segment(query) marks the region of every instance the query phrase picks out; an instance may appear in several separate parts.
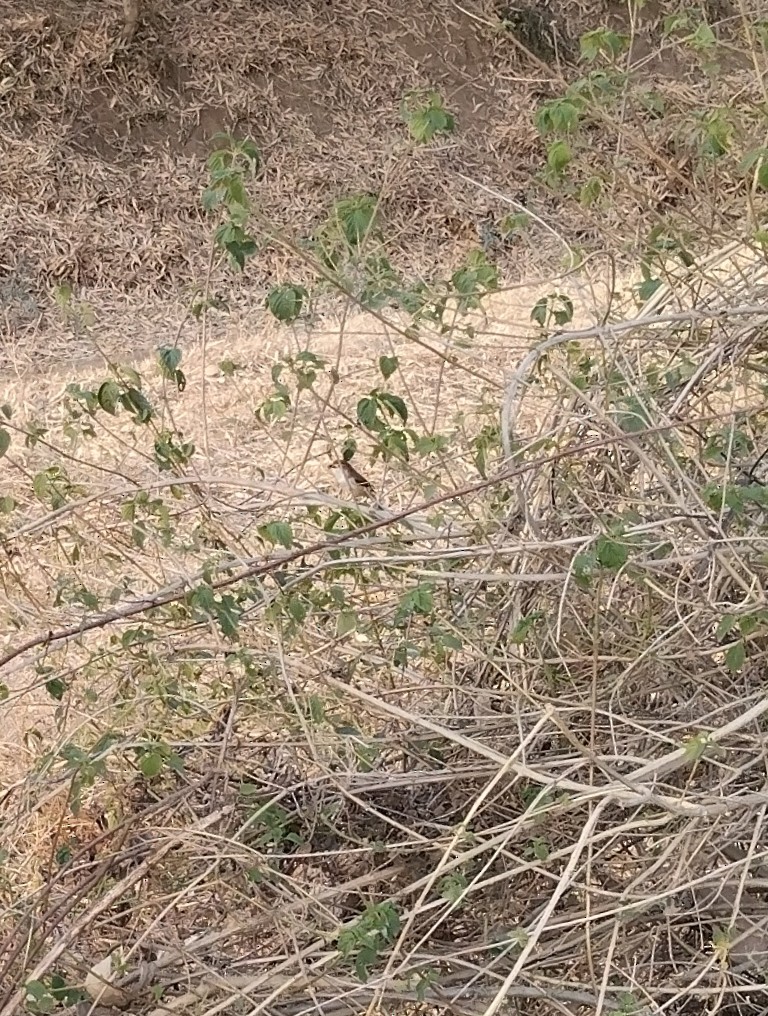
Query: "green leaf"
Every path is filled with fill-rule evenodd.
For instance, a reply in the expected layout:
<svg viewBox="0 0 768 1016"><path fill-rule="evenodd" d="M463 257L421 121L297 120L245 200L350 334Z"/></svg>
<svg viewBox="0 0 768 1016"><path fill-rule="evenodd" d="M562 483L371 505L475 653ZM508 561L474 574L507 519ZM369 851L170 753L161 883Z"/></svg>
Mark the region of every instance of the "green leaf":
<svg viewBox="0 0 768 1016"><path fill-rule="evenodd" d="M56 862L59 867L65 867L72 859L72 847L68 844L63 844L56 850L55 857ZM53 991L52 994L56 994Z"/></svg>
<svg viewBox="0 0 768 1016"><path fill-rule="evenodd" d="M375 397L368 396L359 400L357 407L357 416L360 423L365 427L369 429L376 429L380 422L378 418L378 403Z"/></svg>
<svg viewBox="0 0 768 1016"><path fill-rule="evenodd" d="M581 188L579 194L579 202L584 207L591 207L599 198L602 192L602 180L598 177L593 175Z"/></svg>
<svg viewBox="0 0 768 1016"><path fill-rule="evenodd" d="M437 890L441 897L452 904L457 903L461 898L468 884L466 876L460 871L454 871L443 877L437 884Z"/></svg>
<svg viewBox="0 0 768 1016"><path fill-rule="evenodd" d="M537 621L541 619L544 615L543 611L535 611L519 619L510 637L513 644L520 645L524 643L528 634Z"/></svg>
<svg viewBox="0 0 768 1016"><path fill-rule="evenodd" d="M379 369L385 381L389 379L394 374L398 367L399 363L397 356L388 356L382 355L379 359Z"/></svg>
<svg viewBox="0 0 768 1016"><path fill-rule="evenodd" d="M547 297L541 297L536 303L530 313L530 319L541 327L545 327L547 322L548 302Z"/></svg>
<svg viewBox="0 0 768 1016"><path fill-rule="evenodd" d="M288 284L272 288L266 299L266 306L277 320L284 323L290 323L296 320L301 314L305 301L308 297L308 292L304 286Z"/></svg>
<svg viewBox="0 0 768 1016"><path fill-rule="evenodd" d="M550 171L559 176L562 174L572 160L572 153L569 145L564 141L557 141L549 146L547 153L547 165Z"/></svg>
<svg viewBox="0 0 768 1016"><path fill-rule="evenodd" d="M706 22L702 22L697 27L695 31L686 40L696 49L705 51L715 47L717 40L713 30Z"/></svg>
<svg viewBox="0 0 768 1016"><path fill-rule="evenodd" d="M605 27L602 27L593 31L585 33L580 39L581 56L591 62L601 55L614 62L626 49L630 38L623 34L619 34Z"/></svg>
<svg viewBox="0 0 768 1016"><path fill-rule="evenodd" d="M396 616L399 623L414 614L421 615L431 614L434 608L434 599L431 585L420 585L408 592L401 597Z"/></svg>
<svg viewBox="0 0 768 1016"><path fill-rule="evenodd" d="M233 639L237 636L238 632L239 622L242 615L242 610L234 598L231 594L223 594L217 604L215 611L215 617L223 634L226 638Z"/></svg>
<svg viewBox="0 0 768 1016"><path fill-rule="evenodd" d="M434 967L423 968L417 972L414 991L418 1002L424 1002L430 990L434 985L439 983L439 973Z"/></svg>
<svg viewBox="0 0 768 1016"><path fill-rule="evenodd" d="M257 411L257 416L261 417L268 423L276 423L284 418L291 404L290 396L285 392L280 392L272 395L265 400Z"/></svg>
<svg viewBox="0 0 768 1016"><path fill-rule="evenodd" d="M737 616L733 614L725 614L720 620L716 629L715 636L715 640L718 642L722 641L736 626L738 622Z"/></svg>
<svg viewBox="0 0 768 1016"><path fill-rule="evenodd" d="M54 700L61 701L66 690L66 685L64 681L58 678L54 678L47 680L45 686L48 693Z"/></svg>
<svg viewBox="0 0 768 1016"><path fill-rule="evenodd" d="M463 643L461 639L449 632L444 632L440 634L439 639L441 646L447 650L457 651L463 649Z"/></svg>
<svg viewBox="0 0 768 1016"><path fill-rule="evenodd" d="M306 603L299 596L292 596L287 600L286 607L289 615L297 624L302 624L307 616L309 609Z"/></svg>
<svg viewBox="0 0 768 1016"><path fill-rule="evenodd" d="M154 778L161 772L163 765L163 755L159 752L153 751L142 754L139 765L140 770L144 777L148 779Z"/></svg>
<svg viewBox="0 0 768 1016"><path fill-rule="evenodd" d="M500 230L505 239L511 237L514 233L523 231L528 228L532 221L530 215L526 212L515 212L507 215L503 217L499 225Z"/></svg>
<svg viewBox="0 0 768 1016"><path fill-rule="evenodd" d="M289 550L293 546L294 538L291 525L285 522L271 522L258 528L259 535L267 542L273 545L279 545Z"/></svg>
<svg viewBox="0 0 768 1016"><path fill-rule="evenodd" d="M556 324L560 327L571 322L573 318L574 307L572 302L568 296L561 294L556 294L553 298L553 315Z"/></svg>
<svg viewBox="0 0 768 1016"><path fill-rule="evenodd" d="M401 419L403 423L406 423L408 418L408 410L406 404L402 398L393 394L384 392L379 394L379 402L390 410L390 412L396 415Z"/></svg>
<svg viewBox="0 0 768 1016"><path fill-rule="evenodd" d="M115 415L120 398L121 392L116 382L109 380L103 383L99 388L97 394L97 400L102 409L111 415Z"/></svg>
<svg viewBox="0 0 768 1016"><path fill-rule="evenodd" d="M340 228L343 236L350 247L358 248L373 229L376 217L378 205L378 200L376 196L371 194L362 194L354 197L341 199L336 202L334 210L334 220Z"/></svg>
<svg viewBox="0 0 768 1016"><path fill-rule="evenodd" d="M596 541L595 547L597 558L597 562L603 567L612 570L617 571L627 562L629 554L628 546L609 537L603 536Z"/></svg>
<svg viewBox="0 0 768 1016"><path fill-rule="evenodd" d="M724 155L729 150L733 131L732 126L728 118L728 114L721 111L713 111L703 118L702 125L702 136L701 149L703 154L712 158L718 158Z"/></svg>
<svg viewBox="0 0 768 1016"><path fill-rule="evenodd" d="M45 985L41 981L34 980L26 983L24 989L27 1002L34 1007L35 1013L49 1013L53 1011L57 1004L55 999L49 992Z"/></svg>
<svg viewBox="0 0 768 1016"><path fill-rule="evenodd" d="M360 981L364 983L368 980L369 972L369 968L375 964L378 958L378 953L374 947L366 945L360 949L355 958L355 971Z"/></svg>
<svg viewBox="0 0 768 1016"><path fill-rule="evenodd" d="M162 372L166 377L173 378L182 360L182 351L177 347L160 347L158 350L158 359Z"/></svg>
<svg viewBox="0 0 768 1016"><path fill-rule="evenodd" d="M308 700L309 712L309 716L312 722L317 725L325 721L326 717L325 705L322 699L316 695L310 695Z"/></svg>
<svg viewBox="0 0 768 1016"><path fill-rule="evenodd" d="M408 665L411 659L415 658L419 655L418 648L408 641L402 641L395 649L393 653L393 662L398 667L404 667Z"/></svg>
<svg viewBox="0 0 768 1016"><path fill-rule="evenodd" d="M256 242L250 239L240 241L234 241L226 245L226 249L235 265L242 271L245 265L245 261L257 251L257 247Z"/></svg>
<svg viewBox="0 0 768 1016"><path fill-rule="evenodd" d="M69 307L72 301L73 293L72 286L68 283L64 282L54 287L54 297L57 304L61 309L65 309Z"/></svg>
<svg viewBox="0 0 768 1016"><path fill-rule="evenodd" d="M747 175L755 166L759 162L764 161L768 152L768 148L760 147L747 151L742 157L738 166L738 172L743 175Z"/></svg>
<svg viewBox="0 0 768 1016"><path fill-rule="evenodd" d="M669 35L677 31L687 29L690 25L690 16L687 12L683 11L671 15L665 16L662 23L662 31L663 35Z"/></svg>
<svg viewBox="0 0 768 1016"><path fill-rule="evenodd" d="M537 114L536 125L540 134L544 135L548 133L569 133L575 130L578 126L581 113L581 103L567 99L561 98L544 103Z"/></svg>
<svg viewBox="0 0 768 1016"><path fill-rule="evenodd" d="M536 837L531 842L531 851L535 859L542 862L546 862L548 860L550 853L550 849L546 840Z"/></svg>
<svg viewBox="0 0 768 1016"><path fill-rule="evenodd" d="M738 626L740 634L746 637L754 633L758 628L763 620L759 615L752 614L743 616L739 619Z"/></svg>
<svg viewBox="0 0 768 1016"><path fill-rule="evenodd" d="M635 396L628 396L619 400L618 409L615 416L616 422L624 433L641 433L651 426L651 421L646 406Z"/></svg>
<svg viewBox="0 0 768 1016"><path fill-rule="evenodd" d="M641 90L639 93L640 102L643 108L655 119L662 118L666 110L666 104L663 97L656 92L651 90Z"/></svg>
<svg viewBox="0 0 768 1016"><path fill-rule="evenodd" d="M241 365L238 364L230 359L225 359L220 361L218 366L220 371L223 376L229 378L233 377L237 370L241 369Z"/></svg>
<svg viewBox="0 0 768 1016"><path fill-rule="evenodd" d="M120 395L120 401L124 408L133 414L135 422L140 423L146 423L152 418L152 409L148 401L141 391L136 388L130 388Z"/></svg>
<svg viewBox="0 0 768 1016"><path fill-rule="evenodd" d="M225 195L225 190L219 186L205 188L202 194L201 203L204 211L208 213L212 212L223 203Z"/></svg>
<svg viewBox="0 0 768 1016"><path fill-rule="evenodd" d="M444 106L441 98L437 93L433 92L426 97L426 104L417 108L406 114L406 119L411 136L419 143L426 143L432 140L437 134L446 133L452 133L455 129L455 118Z"/></svg>
<svg viewBox="0 0 768 1016"><path fill-rule="evenodd" d="M456 293L460 295L459 308L462 312L478 307L480 299L485 293L497 290L499 283L499 269L488 260L483 250L469 252L465 266L457 270L451 277L451 284Z"/></svg>
<svg viewBox="0 0 768 1016"><path fill-rule="evenodd" d="M244 138L239 143L238 147L240 152L245 156L249 163L249 167L252 172L256 171L259 167L261 163L261 153L256 143L251 138Z"/></svg>
<svg viewBox="0 0 768 1016"><path fill-rule="evenodd" d="M725 662L729 671L734 674L739 672L745 663L746 657L746 646L744 640L740 639L731 646L725 653Z"/></svg>
<svg viewBox="0 0 768 1016"><path fill-rule="evenodd" d="M352 610L341 610L337 616L337 624L336 628L338 637L342 637L356 630L358 625L358 617L356 612Z"/></svg>
<svg viewBox="0 0 768 1016"><path fill-rule="evenodd" d="M401 922L399 914L394 904L388 901L388 902L376 905L377 912L383 918L384 926L384 931L387 942L392 942L396 935L400 932L401 926Z"/></svg>
<svg viewBox="0 0 768 1016"><path fill-rule="evenodd" d="M404 461L409 461L409 454L406 431L391 429L381 435L380 447L384 461L389 461L394 458Z"/></svg>
<svg viewBox="0 0 768 1016"><path fill-rule="evenodd" d="M708 734L704 733L698 733L685 739L682 746L687 760L691 762L695 762L703 756L712 743Z"/></svg>
<svg viewBox="0 0 768 1016"><path fill-rule="evenodd" d="M11 434L5 429L0 427L0 459L7 453L11 443Z"/></svg>
<svg viewBox="0 0 768 1016"><path fill-rule="evenodd" d="M662 282L661 278L649 277L637 285L636 289L639 299L645 302L650 299L657 290L662 286Z"/></svg>

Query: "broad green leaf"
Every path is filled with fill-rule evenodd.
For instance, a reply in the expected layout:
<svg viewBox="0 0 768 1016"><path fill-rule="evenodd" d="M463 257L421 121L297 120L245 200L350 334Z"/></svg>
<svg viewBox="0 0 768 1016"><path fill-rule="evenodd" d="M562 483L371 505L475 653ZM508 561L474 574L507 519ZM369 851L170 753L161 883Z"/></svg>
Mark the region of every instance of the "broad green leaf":
<svg viewBox="0 0 768 1016"><path fill-rule="evenodd" d="M54 678L47 680L45 686L48 693L55 701L61 701L66 690L66 685L64 681L58 678Z"/></svg>
<svg viewBox="0 0 768 1016"><path fill-rule="evenodd" d="M352 610L341 610L337 616L337 635L341 637L356 630L358 625L358 620L357 613Z"/></svg>
<svg viewBox="0 0 768 1016"><path fill-rule="evenodd" d="M142 754L139 764L140 769L145 778L150 779L154 778L161 772L163 765L163 757L161 753L154 751Z"/></svg>
<svg viewBox="0 0 768 1016"><path fill-rule="evenodd" d="M120 401L124 408L133 413L136 423L145 423L149 421L152 415L152 409L148 401L141 391L136 388L131 388L120 395Z"/></svg>
<svg viewBox="0 0 768 1016"><path fill-rule="evenodd" d="M648 301L653 295L662 285L662 280L659 278L650 277L643 280L636 288L638 296L642 301Z"/></svg>
<svg viewBox="0 0 768 1016"><path fill-rule="evenodd" d="M725 653L725 662L729 671L734 674L740 671L744 664L746 659L746 646L744 640L740 639L731 646Z"/></svg>
<svg viewBox="0 0 768 1016"><path fill-rule="evenodd" d="M292 528L290 524L285 522L272 522L262 526L257 530L264 540L274 545L279 545L289 550L293 545L294 540Z"/></svg>
<svg viewBox="0 0 768 1016"><path fill-rule="evenodd" d="M241 369L241 365L238 364L230 359L225 359L219 362L219 370L223 376L229 378L233 377L237 370Z"/></svg>
<svg viewBox="0 0 768 1016"><path fill-rule="evenodd" d="M377 429L377 424L381 425L378 419L378 404L376 398L368 396L359 400L357 407L357 416L360 423L365 427L369 429Z"/></svg>
<svg viewBox="0 0 768 1016"><path fill-rule="evenodd" d="M716 641L720 642L725 636L729 634L738 623L738 618L732 614L725 614L720 620L716 629L715 636Z"/></svg>
<svg viewBox="0 0 768 1016"><path fill-rule="evenodd" d="M606 536L602 536L596 542L595 547L598 563L603 567L612 570L619 570L627 561L629 554L628 546L624 543L618 541Z"/></svg>
<svg viewBox="0 0 768 1016"><path fill-rule="evenodd" d="M355 958L355 971L360 981L365 983L368 979L369 973L369 968L375 964L378 958L378 954L375 948L369 945L365 945L360 948Z"/></svg>
<svg viewBox="0 0 768 1016"><path fill-rule="evenodd" d="M460 900L468 884L466 876L461 871L454 871L440 879L437 886L437 890L441 897L450 903L455 904Z"/></svg>
<svg viewBox="0 0 768 1016"><path fill-rule="evenodd" d="M305 301L308 297L308 292L304 286L290 284L286 284L274 288L270 291L266 299L266 305L275 318L284 323L290 323L296 320L301 314Z"/></svg>
<svg viewBox="0 0 768 1016"><path fill-rule="evenodd" d="M706 22L701 22L691 36L686 41L690 42L695 49L704 50L712 49L716 44L717 40L713 30Z"/></svg>
<svg viewBox="0 0 768 1016"><path fill-rule="evenodd" d="M98 390L97 397L98 402L102 409L111 415L115 415L120 398L121 392L116 382L109 380L102 383Z"/></svg>
<svg viewBox="0 0 768 1016"><path fill-rule="evenodd" d="M581 188L579 194L579 202L584 207L591 207L599 198L602 192L602 182L600 178L596 176L592 176Z"/></svg>
<svg viewBox="0 0 768 1016"><path fill-rule="evenodd" d="M293 620L300 624L302 624L306 618L309 609L307 605L301 598L295 596L289 598L286 605L289 614Z"/></svg>
<svg viewBox="0 0 768 1016"><path fill-rule="evenodd" d="M163 375L171 379L174 378L182 359L182 351L177 347L160 347L158 350L158 359Z"/></svg>
<svg viewBox="0 0 768 1016"><path fill-rule="evenodd" d="M215 616L223 635L227 638L233 639L238 635L239 622L242 615L242 610L234 598L231 594L223 594L217 604L215 611Z"/></svg>
<svg viewBox="0 0 768 1016"><path fill-rule="evenodd" d="M545 327L547 322L548 302L547 298L543 297L536 302L530 314L530 319L541 327Z"/></svg>
<svg viewBox="0 0 768 1016"><path fill-rule="evenodd" d="M400 417L403 423L406 423L408 418L408 410L406 404L402 398L396 395L389 393L381 393L378 400L389 409L393 413Z"/></svg>
<svg viewBox="0 0 768 1016"><path fill-rule="evenodd" d="M390 356L382 355L379 359L379 369L385 381L389 379L394 374L398 367L399 362L397 356Z"/></svg>
<svg viewBox="0 0 768 1016"><path fill-rule="evenodd" d="M569 145L563 141L557 141L550 145L547 152L547 165L550 170L557 175L561 175L572 160L572 153Z"/></svg>

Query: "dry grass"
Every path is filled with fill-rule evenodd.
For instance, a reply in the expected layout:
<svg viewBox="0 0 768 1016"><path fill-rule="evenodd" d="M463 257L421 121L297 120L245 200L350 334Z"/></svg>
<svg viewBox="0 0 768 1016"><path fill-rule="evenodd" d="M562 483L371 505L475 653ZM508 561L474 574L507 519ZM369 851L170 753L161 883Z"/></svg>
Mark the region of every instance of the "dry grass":
<svg viewBox="0 0 768 1016"><path fill-rule="evenodd" d="M448 1012L452 1014L765 1013L768 1003L765 891L766 571L763 470L766 412L762 250L719 247L723 233L749 233L759 211L739 180L688 158L686 120L706 98L740 111L747 145L762 84L736 44L752 13L746 8L717 15L734 51L728 67L710 79L671 46L633 54L667 102L667 115L649 126L626 105L580 156L617 165L609 207L588 210L531 182L544 151L530 121L537 91L560 85L565 63L544 72L496 30L492 10L445 3L379 11L211 3L158 3L127 49L116 46L119 12L102 5L14 6L0 30L1 105L2 292L10 341L3 350L12 444L3 461L0 591L0 675L9 692L1 707L0 1016L24 1012L192 1014ZM499 252L508 286L470 318L406 333L402 314L358 314L350 303L293 329L277 329L259 308L265 284L311 274L295 243L266 246L236 285L218 265L210 279L232 306L197 325L186 314L193 289L207 276L209 226L198 210L208 138L222 126L256 135L266 159L257 194L262 217L306 236L340 193L377 190L398 266L412 276L443 275L477 242L477 217L520 190L541 216L525 242ZM684 273L669 259L663 286L637 317L614 267L658 219L695 241L696 264ZM379 355L400 361L387 387L404 397L420 448L406 461L370 462L377 438L356 419L357 399L382 383ZM422 150L405 141L397 106L407 87L437 85L459 114L459 134ZM310 349L318 359L315 383L300 392L289 363L282 374L293 399L283 421L261 424L255 412L274 389L273 364ZM381 503L355 502L331 480L327 457L353 434ZM155 411L147 423L84 406L105 379L142 389ZM556 289L573 297L577 315L564 332L541 337L528 318L533 303ZM180 392L142 352L179 343L187 386ZM557 276L550 267L577 244L597 251L583 271ZM195 442L195 455L169 465L160 456L168 440ZM73 281L76 302L63 312L49 296L53 281ZM567 9L563 29L574 34L586 13ZM487 440L486 476L477 467L480 440ZM53 997L57 978L74 993Z"/></svg>
<svg viewBox="0 0 768 1016"><path fill-rule="evenodd" d="M213 460L166 480L152 463L150 431L100 414L95 438L62 444L62 402L49 405L47 442L73 456L66 467L84 492L53 513L30 495L26 477L46 463L46 448L14 448L9 459L20 504L7 529L6 613L22 626L3 663L14 687L8 710L53 676L64 682L62 702L33 771L6 791L4 839L7 845L3 1015L17 1011L21 979L47 981L53 971L98 995L88 971L110 952L115 972L105 1000L139 1013L392 1010L420 1004L461 1013L619 1011L630 996L649 1011L758 1013L764 1003L762 905L764 766L763 522L759 505L730 508L703 493L709 481L734 484L759 454L766 406L749 363L760 362L765 312L666 309L633 324L583 327L579 356L559 355L552 341L538 369L524 352L530 336L499 346L499 320L442 375L390 330L372 322L363 352L346 352L337 386L321 378L287 422L256 431L247 421L271 384L261 347L236 340L246 365L232 379L216 379L212 363L230 347L211 341L206 406ZM339 500L322 465L328 440L340 440L356 398L371 386L381 350L402 357L392 386L428 415L412 417L417 432L447 436L444 452L375 474L385 511ZM506 415L528 447L490 483L478 479L460 412L479 400L476 377L488 376L488 406L502 399L492 371L502 358L522 363L507 391ZM164 423L200 434L201 357L192 356L188 389L178 394L146 376L145 387ZM140 549L122 510L130 487L162 499L170 515L151 517ZM240 614L235 641L187 597L204 580ZM258 526L290 520L297 546L266 551ZM737 628L718 641L714 631L728 613L743 619L746 659L736 662ZM370 976L362 982L354 961L378 914ZM428 585L433 607L398 620L406 596ZM95 612L70 597L79 586L103 600ZM145 752L155 752L161 771L149 780L139 768ZM721 460L705 449L707 437L726 429ZM332 360L341 338L329 334L314 348ZM344 533L327 528L338 510L352 527ZM355 614L353 629L339 628L339 610ZM620 423L631 411L642 416L642 428ZM366 333L361 319L350 321L350 338Z"/></svg>
<svg viewBox="0 0 768 1016"><path fill-rule="evenodd" d="M665 116L653 120L627 102L589 128L573 178L602 175L608 199L594 208L580 208L567 193L554 194L540 182L546 144L533 127L533 114L543 99L560 94L582 70L557 59L547 67L524 55L489 5L464 6L448 2L388 6L388 13L304 3L285 16L284 5L157 0L127 48L119 46L119 10L105 3L14 3L5 0L0 28L0 64L3 76L0 177L0 292L7 329L22 347L61 356L50 287L65 280L92 301L102 322L118 304L170 298L183 304L205 273L210 225L199 212L204 160L217 130L255 136L265 159L257 197L265 218L299 238L309 236L340 195L371 191L379 195L392 261L410 277L445 275L481 238L486 216L498 222L511 210L510 200L522 201L540 217L524 238L493 251L506 277L514 282L551 269L563 251L552 230L585 251L608 251L621 258L642 244L650 228L662 222L689 237L692 224L715 250L735 224L754 214L740 185L724 186L722 170L697 160L693 136L698 111L726 107L739 114L739 147L761 143L754 111L763 99L759 76L745 51L751 9L717 16L727 55L718 77L708 76L679 42L659 41L657 24L647 13L633 31L633 74L665 104ZM458 132L427 147L413 146L401 119L400 102L409 89L436 87L457 116ZM312 274L297 252L267 242L248 268L238 302L273 282ZM565 4L558 17L564 35L573 39L597 17ZM120 327L136 333L126 313Z"/></svg>

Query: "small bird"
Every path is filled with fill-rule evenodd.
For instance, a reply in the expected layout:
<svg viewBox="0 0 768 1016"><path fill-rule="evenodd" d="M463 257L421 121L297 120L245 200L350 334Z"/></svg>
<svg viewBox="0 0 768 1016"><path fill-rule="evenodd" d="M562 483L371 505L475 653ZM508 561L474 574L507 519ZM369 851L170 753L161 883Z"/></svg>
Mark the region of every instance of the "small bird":
<svg viewBox="0 0 768 1016"><path fill-rule="evenodd" d="M342 458L334 460L332 467L335 477L340 484L348 488L355 497L372 497L374 491L370 480L362 474L346 459Z"/></svg>

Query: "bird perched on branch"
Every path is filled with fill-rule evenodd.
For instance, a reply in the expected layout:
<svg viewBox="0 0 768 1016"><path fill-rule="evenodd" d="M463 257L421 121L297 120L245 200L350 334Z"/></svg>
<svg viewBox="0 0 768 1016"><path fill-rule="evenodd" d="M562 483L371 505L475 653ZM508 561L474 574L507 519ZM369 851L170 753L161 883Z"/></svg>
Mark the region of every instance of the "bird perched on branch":
<svg viewBox="0 0 768 1016"><path fill-rule="evenodd" d="M351 462L342 457L333 461L332 466L335 477L340 484L345 487L356 497L372 498L374 494L373 486L368 478L361 474Z"/></svg>

